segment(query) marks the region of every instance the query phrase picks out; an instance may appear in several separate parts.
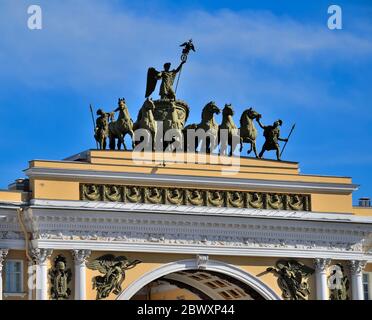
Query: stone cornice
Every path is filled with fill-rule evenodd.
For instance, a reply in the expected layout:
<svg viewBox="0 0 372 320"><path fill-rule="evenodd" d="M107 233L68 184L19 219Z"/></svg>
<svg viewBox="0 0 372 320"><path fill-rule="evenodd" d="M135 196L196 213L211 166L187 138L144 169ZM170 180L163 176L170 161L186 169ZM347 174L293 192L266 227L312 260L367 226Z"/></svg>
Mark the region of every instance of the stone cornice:
<svg viewBox="0 0 372 320"><path fill-rule="evenodd" d="M346 224L354 223L372 225L372 217L363 217L350 214L326 213L318 212L296 211L274 210L253 209L231 208L182 206L157 204L128 203L106 202L82 201L46 200L37 200L35 199L30 201L30 209L42 209L75 210L94 213L107 211L120 214L120 212L127 212L146 213L151 212L154 214L165 214L198 215L207 216L211 215L219 217L223 216L228 217L273 219L328 222L348 223Z"/></svg>
<svg viewBox="0 0 372 320"><path fill-rule="evenodd" d="M119 172L69 169L43 168L35 167L24 170L25 174L31 178L39 177L43 178L47 177L52 178L75 180L79 181L88 179L96 181L102 181L105 183L116 183L124 181L128 183L152 183L158 186L167 185L171 182L172 185L181 187L185 185L193 185L202 187L235 188L246 190L284 192L306 193L315 192L339 193L349 194L358 188L356 184L334 183L322 183L295 181L278 180L250 179L229 178L217 177L212 178L208 177L170 175L162 174L163 175Z"/></svg>
<svg viewBox="0 0 372 320"><path fill-rule="evenodd" d="M184 207L184 212L180 211L173 215L171 211L164 210L166 206L142 205L140 210L128 207L110 211L88 208L75 210L79 207L70 208L66 207L57 209L46 202L42 208L39 201L26 211L29 229L37 246L52 248L56 245L71 249L76 242L76 249L102 250L136 250L150 252L169 252L211 254L220 254L273 256L326 257L351 258L360 259L369 255L365 250L365 242L372 230L370 224L360 223L342 223L346 220L327 220L324 216L322 221L305 219L298 216L290 219L276 216L278 211L266 213L265 218L253 213L249 216L213 213L213 217L199 211L190 213ZM247 209L232 209L244 211Z"/></svg>

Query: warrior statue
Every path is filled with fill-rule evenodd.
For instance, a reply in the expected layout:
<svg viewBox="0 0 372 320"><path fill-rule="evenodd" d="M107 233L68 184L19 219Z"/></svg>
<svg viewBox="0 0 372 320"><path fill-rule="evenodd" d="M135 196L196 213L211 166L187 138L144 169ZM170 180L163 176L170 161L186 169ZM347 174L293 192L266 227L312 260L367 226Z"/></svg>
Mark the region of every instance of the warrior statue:
<svg viewBox="0 0 372 320"><path fill-rule="evenodd" d="M277 160L281 161L280 156L280 147L278 141L283 141L287 143L288 139L284 139L280 137L280 127L282 124L282 120L276 120L272 126L265 126L260 122L260 118L257 118L257 121L261 128L265 130L263 134L265 138L265 142L259 155L259 158L263 158L262 157L265 151L276 150L276 152Z"/></svg>
<svg viewBox="0 0 372 320"><path fill-rule="evenodd" d="M162 100L176 100L176 95L173 86L174 81L177 74L181 69L185 61L182 61L178 68L172 70L170 69L171 65L169 62L164 64L164 70L160 72L155 70L154 68L148 68L147 80L146 93L145 97L148 98L152 94L155 89L157 82L157 80L162 79L160 90L159 94Z"/></svg>
<svg viewBox="0 0 372 320"><path fill-rule="evenodd" d="M110 113L106 113L101 109L100 108L97 112L98 117L99 116L96 120L95 132L95 136L94 136L99 145L99 149L101 150L105 150L106 148L106 141L108 136L109 122Z"/></svg>

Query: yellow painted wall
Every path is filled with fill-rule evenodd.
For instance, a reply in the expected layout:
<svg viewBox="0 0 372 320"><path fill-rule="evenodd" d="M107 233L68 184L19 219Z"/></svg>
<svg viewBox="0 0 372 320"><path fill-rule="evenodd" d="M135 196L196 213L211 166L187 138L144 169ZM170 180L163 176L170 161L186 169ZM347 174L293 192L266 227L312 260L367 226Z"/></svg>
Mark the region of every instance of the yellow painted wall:
<svg viewBox="0 0 372 320"><path fill-rule="evenodd" d="M326 212L347 213L352 213L352 195L326 194L312 194L311 199L311 205L312 211L321 212Z"/></svg>
<svg viewBox="0 0 372 320"><path fill-rule="evenodd" d="M72 181L50 180L42 180L36 179L31 181L32 190L32 194L33 198L37 199L60 200L79 200L79 183Z"/></svg>
<svg viewBox="0 0 372 320"><path fill-rule="evenodd" d="M372 207L355 207L355 205L352 209L353 214L360 216L372 216Z"/></svg>
<svg viewBox="0 0 372 320"><path fill-rule="evenodd" d="M209 162L200 164L178 162L168 155L164 156L169 160L164 168L158 161L148 161L141 164L135 163L130 152L90 151L86 161L50 161L40 160L30 161L30 168L50 168L62 170L78 170L90 172L94 171L107 172L121 172L163 175L190 175L204 177L221 177L230 178L293 181L300 182L333 183L352 184L351 178L299 174L297 163L241 158L238 174L228 175L221 175L221 171L227 167L220 164L220 158L215 156L207 157ZM67 179L41 178L32 179L31 186L33 197L38 199L69 200L80 200L79 183L104 183L93 179L85 179L73 177ZM325 194L313 193L311 197L312 211L325 212L352 213L352 194ZM158 186L174 186L160 181ZM201 187L192 183L183 187ZM107 179L106 183L116 183ZM226 187L226 190L239 189ZM210 161L216 158L216 162Z"/></svg>
<svg viewBox="0 0 372 320"><path fill-rule="evenodd" d="M28 197L28 193L18 191L0 190L0 202L19 203L23 202L21 201L26 201Z"/></svg>
<svg viewBox="0 0 372 320"><path fill-rule="evenodd" d="M372 272L372 263L368 263L365 268L364 271L367 272Z"/></svg>

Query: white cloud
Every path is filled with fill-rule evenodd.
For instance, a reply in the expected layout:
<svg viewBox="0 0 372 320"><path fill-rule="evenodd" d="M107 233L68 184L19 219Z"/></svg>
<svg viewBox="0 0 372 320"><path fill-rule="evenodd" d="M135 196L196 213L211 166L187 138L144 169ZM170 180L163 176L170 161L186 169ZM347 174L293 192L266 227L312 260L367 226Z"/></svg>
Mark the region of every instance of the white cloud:
<svg viewBox="0 0 372 320"><path fill-rule="evenodd" d="M310 74L296 74L296 69L311 67L326 67L338 63L352 63L357 59L369 59L372 52L372 42L370 38L346 31L332 32L323 25L304 23L284 16L276 16L269 12L259 11L234 12L225 10L212 13L201 11L190 11L176 17L165 14L161 16L141 14L97 0L67 0L62 3L55 1L40 1L44 16L44 30L32 31L26 29L26 8L30 1L7 1L2 11L3 18L0 27L7 36L0 39L0 63L3 68L1 81L8 79L34 87L45 88L69 88L80 92L88 89L111 87L124 90L138 99L143 96L146 68L151 65L160 68L166 59L176 63L179 59L179 42L193 36L198 52L191 57L183 76L180 94L194 98L196 104L200 105L213 97L217 100L226 101L232 96L239 104L250 99L256 101L259 95L270 94L274 97L281 96L292 102L313 107L315 103L331 104L334 100L325 89L323 83L316 81Z"/></svg>

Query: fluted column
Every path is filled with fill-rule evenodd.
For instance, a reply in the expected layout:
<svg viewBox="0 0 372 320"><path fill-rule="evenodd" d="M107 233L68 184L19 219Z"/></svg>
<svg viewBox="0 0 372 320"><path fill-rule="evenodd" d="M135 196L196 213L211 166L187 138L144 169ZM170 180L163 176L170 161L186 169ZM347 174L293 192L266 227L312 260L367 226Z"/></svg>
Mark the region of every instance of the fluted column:
<svg viewBox="0 0 372 320"><path fill-rule="evenodd" d="M0 249L0 300L4 299L3 298L3 282L2 275L3 263L8 253L8 249Z"/></svg>
<svg viewBox="0 0 372 320"><path fill-rule="evenodd" d="M33 261L28 261L27 274L28 279L27 283L28 287L28 300L32 300L33 298L33 290L35 286L35 282L34 273L35 267L33 263Z"/></svg>
<svg viewBox="0 0 372 320"><path fill-rule="evenodd" d="M89 250L73 250L72 253L73 253L75 268L75 300L86 300L86 262L92 252Z"/></svg>
<svg viewBox="0 0 372 320"><path fill-rule="evenodd" d="M350 260L352 261L349 261L348 265L350 272L351 278L352 300L364 300L363 287L362 272L365 267L367 263L366 261L354 260Z"/></svg>
<svg viewBox="0 0 372 320"><path fill-rule="evenodd" d="M37 248L32 250L33 257L36 264L36 300L48 300L48 261L53 251L50 249L41 249Z"/></svg>
<svg viewBox="0 0 372 320"><path fill-rule="evenodd" d="M327 284L327 269L331 261L330 259L317 258L315 259L314 260L315 269L316 285L316 299L319 300L328 300L329 298L329 292Z"/></svg>

